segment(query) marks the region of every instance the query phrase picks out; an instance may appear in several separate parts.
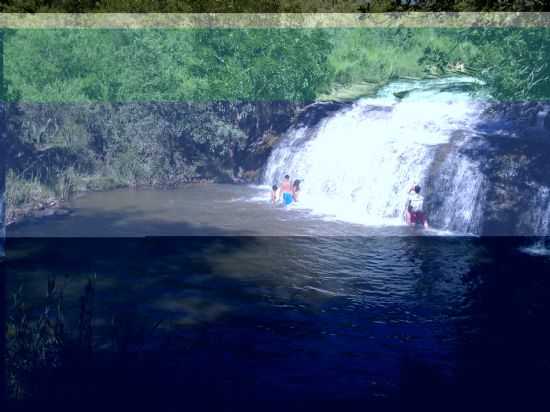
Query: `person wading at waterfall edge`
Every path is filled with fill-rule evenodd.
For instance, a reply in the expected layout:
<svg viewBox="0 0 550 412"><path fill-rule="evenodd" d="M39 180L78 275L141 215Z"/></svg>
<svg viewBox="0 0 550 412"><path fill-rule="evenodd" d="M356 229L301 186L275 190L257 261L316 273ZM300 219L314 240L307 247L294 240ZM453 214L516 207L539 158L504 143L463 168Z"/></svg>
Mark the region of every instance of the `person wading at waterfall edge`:
<svg viewBox="0 0 550 412"><path fill-rule="evenodd" d="M279 199L278 194L278 189L277 185L273 185L272 188L271 196L271 200L272 204L275 204L278 200Z"/></svg>
<svg viewBox="0 0 550 412"><path fill-rule="evenodd" d="M407 201L406 208L406 220L409 225L415 226L420 224L424 226L424 228L428 228L428 222L425 214L423 209L424 201L424 197L420 195L421 187L418 185L414 185L409 191L409 197Z"/></svg>
<svg viewBox="0 0 550 412"><path fill-rule="evenodd" d="M287 206L291 204L293 200L293 193L290 181L290 177L289 175L285 175L284 179L280 186L280 191L283 202L284 205Z"/></svg>
<svg viewBox="0 0 550 412"><path fill-rule="evenodd" d="M301 181L297 179L293 182L292 190L294 202L297 202L299 197L300 187L300 185Z"/></svg>

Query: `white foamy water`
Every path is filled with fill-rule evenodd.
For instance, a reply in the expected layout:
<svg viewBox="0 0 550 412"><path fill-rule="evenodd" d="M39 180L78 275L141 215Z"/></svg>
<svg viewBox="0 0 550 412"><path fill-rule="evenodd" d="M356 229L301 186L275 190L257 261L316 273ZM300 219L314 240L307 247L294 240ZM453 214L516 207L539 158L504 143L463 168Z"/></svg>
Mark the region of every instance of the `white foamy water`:
<svg viewBox="0 0 550 412"><path fill-rule="evenodd" d="M521 217L520 221L525 227L524 232L528 229L529 233L520 233L526 235L545 236L550 234L550 188L545 186L541 186L531 200L530 204Z"/></svg>
<svg viewBox="0 0 550 412"><path fill-rule="evenodd" d="M540 200L542 205L546 205L546 207L541 208L540 212L537 216L538 220L536 228L536 233L542 235L548 235L550 232L550 188L545 187L540 189Z"/></svg>
<svg viewBox="0 0 550 412"><path fill-rule="evenodd" d="M524 253L528 254L532 256L542 256L546 257L550 256L550 250L545 244L544 240L541 240L531 245L526 247L522 247L520 250Z"/></svg>
<svg viewBox="0 0 550 412"><path fill-rule="evenodd" d="M281 181L283 175L288 173L292 179L302 179L302 190L299 206L328 218L375 226L402 225L408 189L415 183L424 184L438 147L451 141L454 132L473 129L477 122L482 105L466 91L445 91L446 86L478 82L470 78L454 78L452 79L393 83L384 88L373 98L364 99L324 120L313 133L305 128L289 130L285 139L273 152L267 166L264 183L270 185ZM463 156L456 156L446 167L449 184L457 189L448 194L447 211L441 229L471 231L476 212L475 207L482 185L482 178L476 167ZM393 93L406 92L401 100ZM453 224L458 218L462 224Z"/></svg>

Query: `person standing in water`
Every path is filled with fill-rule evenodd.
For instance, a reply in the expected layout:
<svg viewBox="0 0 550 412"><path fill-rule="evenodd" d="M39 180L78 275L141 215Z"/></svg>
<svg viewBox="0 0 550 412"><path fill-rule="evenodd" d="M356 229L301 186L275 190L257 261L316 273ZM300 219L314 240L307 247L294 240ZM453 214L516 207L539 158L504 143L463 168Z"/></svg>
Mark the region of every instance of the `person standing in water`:
<svg viewBox="0 0 550 412"><path fill-rule="evenodd" d="M428 228L428 222L426 216L424 212L424 197L420 194L421 188L419 185L415 185L414 187L409 190L409 196L406 207L407 223L411 225L416 225L420 224L424 226L424 228Z"/></svg>
<svg viewBox="0 0 550 412"><path fill-rule="evenodd" d="M300 185L301 181L297 179L293 182L292 190L293 198L293 199L296 203L298 201L300 189Z"/></svg>
<svg viewBox="0 0 550 412"><path fill-rule="evenodd" d="M271 196L271 200L272 204L275 204L279 198L278 195L278 189L277 185L273 185L272 188Z"/></svg>
<svg viewBox="0 0 550 412"><path fill-rule="evenodd" d="M290 181L290 177L289 175L285 175L283 181L280 186L280 191L283 202L284 205L287 206L291 204L293 200L293 192Z"/></svg>

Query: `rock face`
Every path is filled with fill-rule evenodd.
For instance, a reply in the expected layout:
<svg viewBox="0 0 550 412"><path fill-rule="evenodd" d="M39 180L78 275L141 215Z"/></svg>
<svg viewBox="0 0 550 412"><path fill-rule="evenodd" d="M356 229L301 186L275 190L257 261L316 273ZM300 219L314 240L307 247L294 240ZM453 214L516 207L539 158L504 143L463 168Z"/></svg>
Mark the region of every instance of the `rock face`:
<svg viewBox="0 0 550 412"><path fill-rule="evenodd" d="M298 114L294 123L294 127L307 127L311 128L317 126L319 122L335 112L352 106L353 102L345 101L327 101L325 102L320 102L309 105L303 108Z"/></svg>
<svg viewBox="0 0 550 412"><path fill-rule="evenodd" d="M520 139L490 136L486 151L483 155L485 160L482 164L482 171L487 176L490 183L488 188L485 208L486 212L482 233L500 235L512 234L525 235L540 234L543 229L535 216L544 212L546 205L537 203L539 196L550 187L550 141L533 142L526 139ZM538 202L544 202L543 198Z"/></svg>
<svg viewBox="0 0 550 412"><path fill-rule="evenodd" d="M239 127L245 132L247 139L245 147L236 153L235 158L235 165L236 169L234 174L237 181L252 183L257 183L261 169L267 161L273 147L284 133L290 126L301 104L293 102L258 102L250 105L250 110L240 109L241 114L239 122Z"/></svg>
<svg viewBox="0 0 550 412"><path fill-rule="evenodd" d="M441 145L438 149L425 184L430 192L427 196L427 209L434 226L484 235L505 236L516 235L529 236L550 234L550 130L546 127L550 121L550 104L537 102L525 103L500 103L491 105L483 115L474 136L461 132L457 133L449 144ZM452 175L461 167L457 164L464 156L476 167L480 177L480 185L465 183L463 189L473 186L477 194L467 193L473 200L469 208L467 217L455 216L449 218L446 203L451 192L462 190L453 183Z"/></svg>
<svg viewBox="0 0 550 412"><path fill-rule="evenodd" d="M507 102L495 103L484 113L485 119L485 127L488 132L494 131L498 131L503 134L521 137L534 138L547 137L550 132L550 102L517 102L513 103Z"/></svg>
<svg viewBox="0 0 550 412"><path fill-rule="evenodd" d="M528 103L500 103L492 107L482 127L484 131L482 137L484 144L473 150L467 151L469 156L479 161L480 167L488 182L481 233L488 235L540 235L550 233L547 220L550 216L550 131L547 126L550 122L550 103L530 102Z"/></svg>

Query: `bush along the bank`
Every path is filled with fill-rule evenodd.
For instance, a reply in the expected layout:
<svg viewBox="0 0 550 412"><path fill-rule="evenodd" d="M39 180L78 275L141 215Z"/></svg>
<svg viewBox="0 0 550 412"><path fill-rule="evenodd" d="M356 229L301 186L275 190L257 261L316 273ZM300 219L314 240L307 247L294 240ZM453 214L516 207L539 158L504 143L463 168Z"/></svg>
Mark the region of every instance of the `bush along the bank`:
<svg viewBox="0 0 550 412"><path fill-rule="evenodd" d="M9 301L6 335L6 368L9 400L76 400L90 398L91 394L104 395L100 390L107 390L106 384L100 380L111 378L104 375L108 369L124 372L126 362L139 362L140 357L144 352L144 342L152 337L162 321L152 322L146 319L134 319L123 313L112 313L111 323L100 322L103 326L102 332L98 331L98 318L95 298L97 289L95 276L89 276L78 301L79 305L69 310L71 299L64 291L70 276L61 281L51 277L44 284L48 289L44 300L29 302L26 298L22 287L12 294Z"/></svg>
<svg viewBox="0 0 550 412"><path fill-rule="evenodd" d="M11 399L23 399L48 398L49 379L56 370L63 367L75 356L82 360L89 355L93 345L93 336L92 332L93 310L94 280L90 279L81 298L80 318L77 335L71 334L66 326L63 289L59 288L54 278L50 278L47 283L47 296L42 308L33 308L24 300L21 288L11 296L11 305L7 325L7 341L6 366L8 385L8 394Z"/></svg>

